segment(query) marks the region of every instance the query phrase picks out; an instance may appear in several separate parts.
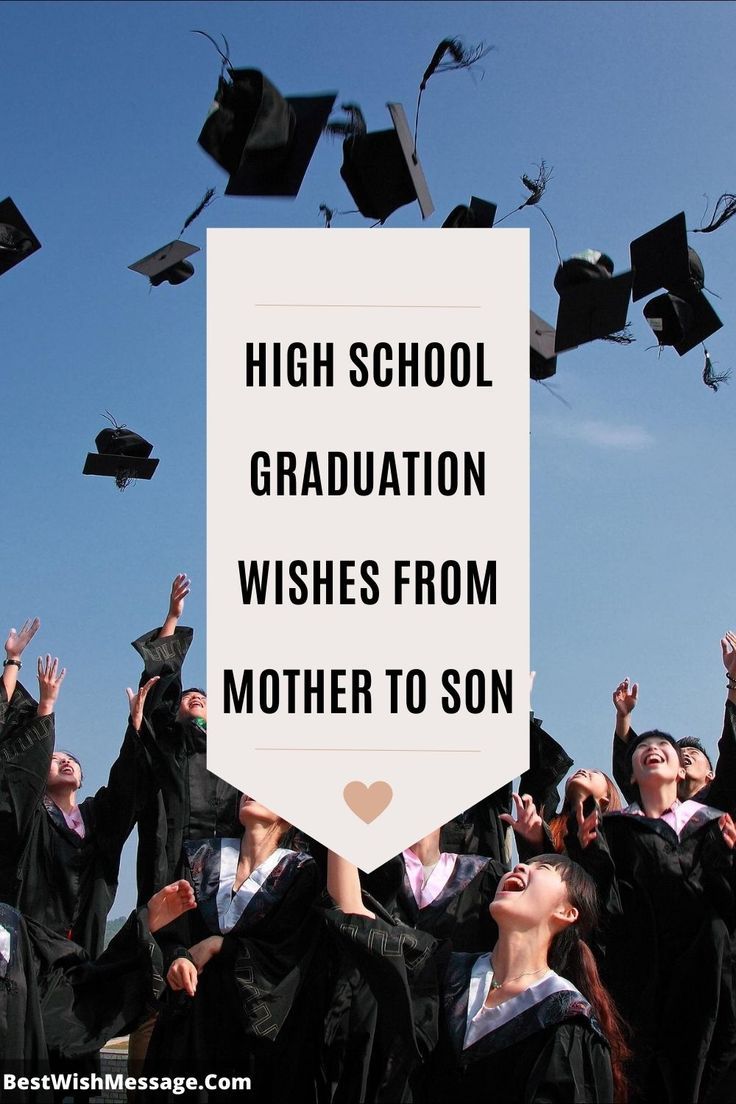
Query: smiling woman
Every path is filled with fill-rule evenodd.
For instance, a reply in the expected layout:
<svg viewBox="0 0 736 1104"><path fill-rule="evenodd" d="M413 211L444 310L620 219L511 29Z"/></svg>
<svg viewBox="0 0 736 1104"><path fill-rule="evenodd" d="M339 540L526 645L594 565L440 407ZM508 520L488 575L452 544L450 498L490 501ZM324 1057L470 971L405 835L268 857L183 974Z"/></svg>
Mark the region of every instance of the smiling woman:
<svg viewBox="0 0 736 1104"><path fill-rule="evenodd" d="M655 730L638 736L628 747L629 774L639 799L620 812L604 815L600 824L581 823L577 834L572 827L566 839L567 850L593 873L607 916L603 973L624 1015L630 1021L636 1041L633 1072L637 1101L659 1100L687 1104L706 1099L732 1099L724 1080L735 1058L736 1011L733 1006L730 958L733 894L733 823L720 811L693 800L678 801L677 788L685 773L681 750L669 734ZM682 992L688 992L688 1032L682 1032Z"/></svg>
<svg viewBox="0 0 736 1104"><path fill-rule="evenodd" d="M556 1100L577 1104L627 1099L621 1063L627 1054L618 1018L582 938L596 924L596 889L584 870L562 855L543 855L529 864L520 864L501 878L490 910L499 932L492 953L449 954L426 935L396 924L371 898L362 898L356 869L335 854L328 855L328 890L339 907L326 915L336 939L361 949L356 958L378 1000L378 1014L384 1018L384 1033L403 1042L402 1054L394 1044L390 1069L395 1100L411 1086L412 1098L445 1104L446 1100L487 1101L490 1084L497 1099L516 1104L527 1101ZM388 970L394 970L396 983L392 993L386 979ZM440 1007L439 1035L431 1028ZM407 1032L406 1013L413 1019L413 1032Z"/></svg>

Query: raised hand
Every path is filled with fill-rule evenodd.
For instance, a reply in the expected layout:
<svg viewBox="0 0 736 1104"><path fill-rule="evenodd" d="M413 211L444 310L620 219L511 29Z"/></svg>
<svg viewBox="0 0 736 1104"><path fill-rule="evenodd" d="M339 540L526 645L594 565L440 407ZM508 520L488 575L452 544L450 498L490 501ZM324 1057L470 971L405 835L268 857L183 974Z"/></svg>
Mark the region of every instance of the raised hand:
<svg viewBox="0 0 736 1104"><path fill-rule="evenodd" d="M163 927L177 919L182 913L196 907L196 901L193 888L187 881L183 879L164 887L151 898L148 903L148 910L149 930L153 933Z"/></svg>
<svg viewBox="0 0 736 1104"><path fill-rule="evenodd" d="M521 796L513 792L512 797L516 812L516 819L510 814L500 814L499 819L512 827L515 833L520 836L533 846L544 846L544 839L543 822L530 795L526 794Z"/></svg>
<svg viewBox="0 0 736 1104"><path fill-rule="evenodd" d="M629 716L636 706L638 699L638 683L633 683L630 687L628 677L617 686L613 693L612 698L617 714L623 717Z"/></svg>
<svg viewBox="0 0 736 1104"><path fill-rule="evenodd" d="M586 814L585 809L586 802L594 800L590 797L585 798L580 794L575 803L575 815L578 827L578 837L581 847L586 848L591 842L597 838L600 821L600 808L596 801L590 812Z"/></svg>
<svg viewBox="0 0 736 1104"><path fill-rule="evenodd" d="M169 607L167 618L173 618L178 621L181 617L183 612L185 600L190 591L190 581L186 574L181 573L174 578L171 589Z"/></svg>
<svg viewBox="0 0 736 1104"><path fill-rule="evenodd" d="M194 997L197 987L197 970L194 964L186 958L176 958L167 972L167 983L172 990L186 992L188 996Z"/></svg>
<svg viewBox="0 0 736 1104"><path fill-rule="evenodd" d="M62 683L66 674L66 668L59 669L59 660L48 655L44 660L39 656L37 666L39 689L39 699L38 714L42 716L52 713Z"/></svg>
<svg viewBox="0 0 736 1104"><path fill-rule="evenodd" d="M11 628L7 639L4 645L7 658L16 660L20 658L24 650L37 631L40 626L40 620L37 618L26 620L20 631Z"/></svg>
<svg viewBox="0 0 736 1104"><path fill-rule="evenodd" d="M721 639L722 656L725 669L728 676L732 679L736 680L736 635L732 632L727 632L724 638Z"/></svg>
<svg viewBox="0 0 736 1104"><path fill-rule="evenodd" d="M140 728L143 720L145 701L150 690L157 681L159 681L160 676L154 676L135 692L130 688L126 688L126 692L128 699L131 723L136 732L140 732Z"/></svg>

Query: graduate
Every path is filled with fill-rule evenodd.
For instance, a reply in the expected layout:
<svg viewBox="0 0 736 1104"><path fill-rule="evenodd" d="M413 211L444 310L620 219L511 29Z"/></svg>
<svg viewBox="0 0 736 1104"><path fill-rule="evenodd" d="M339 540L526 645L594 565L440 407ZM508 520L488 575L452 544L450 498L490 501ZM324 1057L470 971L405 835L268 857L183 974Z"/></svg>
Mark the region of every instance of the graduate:
<svg viewBox="0 0 736 1104"><path fill-rule="evenodd" d="M168 988L150 1042L144 1072L243 1075L252 1078L248 1098L259 1102L308 1101L316 1099L317 1068L323 1009L321 971L315 965L323 923L312 907L321 890L317 867L311 856L288 847L291 826L246 794L240 802L241 838L192 840L184 844L189 874L198 908L157 934L164 953ZM214 1089L201 1097L208 1102L219 1098Z"/></svg>
<svg viewBox="0 0 736 1104"><path fill-rule="evenodd" d="M514 830L520 858L527 859L551 849L559 853L564 852L566 835L570 816L582 816L582 807L587 798L594 800L601 811L616 811L622 808L621 796L614 782L603 772L593 768L579 768L567 779L563 803L559 813L554 813L555 805L551 806L553 814L548 821L541 816L530 794L513 794L516 818L509 816L505 818Z"/></svg>
<svg viewBox="0 0 736 1104"><path fill-rule="evenodd" d="M138 902L145 902L157 889L179 877L184 869L183 845L186 840L231 837L240 833L238 815L240 792L206 768L206 732L207 700L205 691L199 688L182 689L181 673L183 663L193 638L193 629L178 625L191 587L186 574L177 574L172 583L167 614L162 626L142 636L132 644L145 663L139 687L147 691L142 716L137 716L134 722L146 751L156 787L139 816L139 841L137 857ZM128 689L128 697L133 702L133 691Z"/></svg>
<svg viewBox="0 0 736 1104"><path fill-rule="evenodd" d="M430 933L438 939L451 939L454 950L477 951L487 949L494 943L497 934L487 906L508 866L495 860L475 854L457 854L439 851L442 830L438 828L368 875L364 876L363 881L370 894L381 904L396 922Z"/></svg>
<svg viewBox="0 0 736 1104"><path fill-rule="evenodd" d="M678 794L681 800L695 800L736 815L736 634L729 632L721 640L722 657L727 679L727 695L722 733L718 746L718 758L714 769L707 753L701 742L693 737L686 737L676 741L685 753L683 760L685 775L678 786ZM613 774L627 802L635 801L635 793L627 773L628 759L626 746L638 736L631 726L631 715L638 702L638 683L630 684L628 679L624 679L613 692L613 702L616 712L613 748Z"/></svg>
<svg viewBox="0 0 736 1104"><path fill-rule="evenodd" d="M72 754L54 750L54 707L66 673L50 655L38 662L39 700L38 705L17 680L23 650L34 631L11 632L5 645L7 658L0 694L3 706L0 747L0 899L62 936L72 939L94 958L102 951L107 916L115 897L122 849L136 821L138 805L147 774L145 759L135 731L129 726L119 755L110 772L108 784L80 803L76 800L82 784L82 767Z"/></svg>
<svg viewBox="0 0 736 1104"><path fill-rule="evenodd" d="M642 734L628 745L628 775L638 800L621 811L600 815L596 809L582 820L571 818L566 849L594 875L606 913L602 934L605 950L603 976L633 1032L632 1100L690 1104L699 1101L725 1099L720 1090L736 1056L736 1013L733 996L732 944L735 923L733 851L736 830L730 817L696 800L679 801L677 793L685 772L679 747L669 734L656 731Z"/></svg>
<svg viewBox="0 0 736 1104"><path fill-rule="evenodd" d="M388 996L387 975L393 972L396 980L391 1002L381 1001L381 1013L393 1020L395 1045L388 1054L387 1071L393 1070L392 1097L385 1083L361 1100L431 1101L435 1104L497 1100L510 1104L555 1101L577 1104L625 1100L626 1085L622 1065L627 1052L617 1014L600 982L593 957L580 938L596 923L596 890L590 878L565 856L545 855L504 875L490 907L499 935L493 950L482 954L446 953L423 933L413 933L372 909L370 899L362 896L356 868L331 853L328 868L328 891L338 907L327 914L335 936L349 940L368 978ZM402 986L407 996L402 1005L398 999Z"/></svg>
<svg viewBox="0 0 736 1104"><path fill-rule="evenodd" d="M441 838L441 852L456 852L468 855L483 855L498 863L509 864L511 857L511 849L507 825L511 824L512 795L513 785L509 782L443 826ZM572 764L572 760L561 746L544 730L541 720L532 713L530 717L530 767L520 778L520 792L529 794L539 810L555 811L559 797L557 787Z"/></svg>
<svg viewBox="0 0 736 1104"><path fill-rule="evenodd" d="M163 987L161 953L151 935L195 905L193 890L184 880L163 888L146 906L133 913L98 960L91 960L84 949L40 924L26 918L8 905L0 904L0 1074L13 1074L17 1077L38 1076L48 1072L54 1059L78 1059L95 1053L108 1039L124 1033L143 1011L147 1001L160 993ZM12 1100L40 1099L37 1089L7 1095Z"/></svg>

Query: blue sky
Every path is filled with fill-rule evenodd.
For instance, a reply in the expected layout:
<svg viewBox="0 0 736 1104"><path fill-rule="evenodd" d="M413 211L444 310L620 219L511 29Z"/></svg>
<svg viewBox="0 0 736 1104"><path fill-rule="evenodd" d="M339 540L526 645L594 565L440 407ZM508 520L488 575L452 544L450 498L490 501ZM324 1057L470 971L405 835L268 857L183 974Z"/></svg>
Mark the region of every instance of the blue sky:
<svg viewBox="0 0 736 1104"><path fill-rule="evenodd" d="M423 100L419 147L436 210L431 226L474 193L509 211L526 198L519 179L543 158L555 171L542 205L555 227L563 257L585 248L603 249L625 270L630 240L682 209L693 228L722 192L736 191L736 162L731 113L736 8L733 3L336 3L5 3L0 6L4 58L0 76L3 128L1 196L11 195L43 243L43 250L0 279L4 506L0 606L7 627L37 613L43 621L38 648L58 654L69 669L58 716L59 741L84 759L88 792L103 781L127 720L124 688L138 678L130 640L162 620L172 575L185 569L194 581L186 619L197 631L186 678L196 685L204 676L205 473L204 466L205 318L204 252L193 259L198 273L185 286L151 289L126 266L170 239L210 185L222 196L185 234L203 248L207 226L319 226L318 204L353 207L339 174L341 144L322 139L297 200L222 198L226 177L195 143L217 83L220 59L193 27L228 37L233 64L261 68L285 95L336 90L339 102L358 101L372 130L387 127L386 100L399 100L411 118L420 77L439 39L449 35L494 46L478 72L441 74L431 81ZM715 395L701 383L702 352L658 354L638 303L629 310L636 343L626 349L598 342L559 357L553 389L532 384L532 657L537 672L534 708L580 763L606 766L611 726L610 691L625 674L643 685L636 721L717 742L725 693L718 638L736 623L733 596L733 433L736 378ZM161 464L155 479L118 494L111 482L80 475L106 409L153 442ZM724 328L707 343L718 368L734 367L736 220L713 235L694 236ZM504 223L532 228L532 304L537 313L554 322L556 254L548 227L538 212L527 210ZM133 900L129 850L116 914ZM419 226L418 209L406 207L388 225ZM347 216L334 225L363 225L359 216Z"/></svg>

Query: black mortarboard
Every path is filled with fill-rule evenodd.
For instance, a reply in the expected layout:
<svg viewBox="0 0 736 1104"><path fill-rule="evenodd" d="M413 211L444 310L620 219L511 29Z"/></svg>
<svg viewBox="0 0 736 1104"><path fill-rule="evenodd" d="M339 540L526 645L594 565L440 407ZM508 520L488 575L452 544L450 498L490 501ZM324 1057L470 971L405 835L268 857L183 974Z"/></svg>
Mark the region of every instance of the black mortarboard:
<svg viewBox="0 0 736 1104"><path fill-rule="evenodd" d="M414 144L403 107L397 103L387 103L394 129L359 134L346 138L343 144L343 162L340 173L362 215L382 222L401 206L418 201L424 219L433 213L434 208L421 165L414 151Z"/></svg>
<svg viewBox="0 0 736 1104"><path fill-rule="evenodd" d="M198 247L179 240L168 243L162 247L138 261L128 266L132 270L149 277L152 286L159 286L163 281L175 285L183 283L194 274L194 266L185 258L199 251Z"/></svg>
<svg viewBox="0 0 736 1104"><path fill-rule="evenodd" d="M153 446L136 433L124 426L103 429L95 439L98 454L88 453L82 474L114 477L118 487L123 490L134 478L151 479L160 461L150 456Z"/></svg>
<svg viewBox="0 0 736 1104"><path fill-rule="evenodd" d="M443 228L492 228L497 209L497 205L474 196L472 196L469 205L458 205L450 213L443 224Z"/></svg>
<svg viewBox="0 0 736 1104"><path fill-rule="evenodd" d="M632 277L631 271L613 277L613 263L607 255L594 250L589 250L562 263L557 270L554 283L560 295L555 337L555 353L561 352L618 332L624 328L626 324Z"/></svg>
<svg viewBox="0 0 736 1104"><path fill-rule="evenodd" d="M11 198L7 197L0 205L0 276L41 248L41 244Z"/></svg>
<svg viewBox="0 0 736 1104"><path fill-rule="evenodd" d="M636 301L662 288L684 298L701 291L704 281L703 266L697 253L688 246L685 213L681 212L630 243L631 266L634 272L632 299Z"/></svg>
<svg viewBox="0 0 736 1104"><path fill-rule="evenodd" d="M672 346L681 357L722 327L722 323L705 295L701 292L683 299L668 292L656 297L648 302L643 309L643 314L656 337L660 346Z"/></svg>
<svg viewBox="0 0 736 1104"><path fill-rule="evenodd" d="M200 146L231 175L226 190L227 195L278 196L296 196L336 98L336 93L284 97L260 70L228 68L231 82L221 75L213 104L198 139Z"/></svg>
<svg viewBox="0 0 736 1104"><path fill-rule="evenodd" d="M530 310L530 377L535 380L542 380L552 377L556 372L555 339L555 329Z"/></svg>

